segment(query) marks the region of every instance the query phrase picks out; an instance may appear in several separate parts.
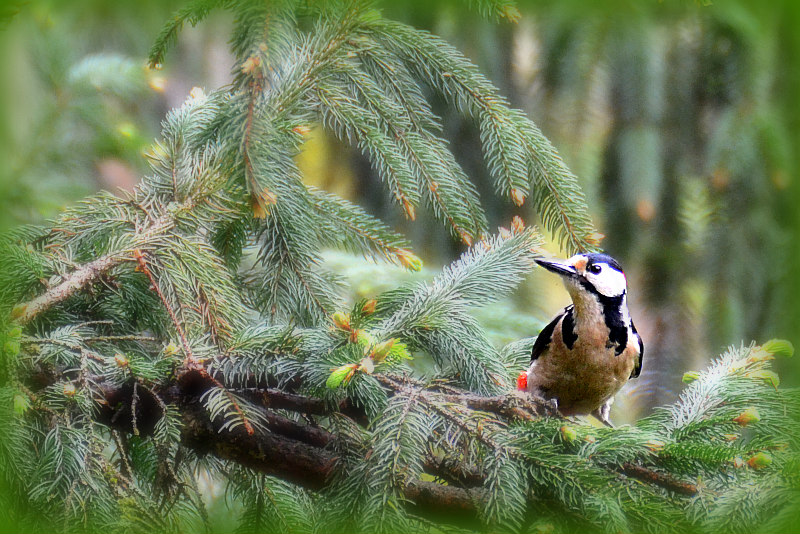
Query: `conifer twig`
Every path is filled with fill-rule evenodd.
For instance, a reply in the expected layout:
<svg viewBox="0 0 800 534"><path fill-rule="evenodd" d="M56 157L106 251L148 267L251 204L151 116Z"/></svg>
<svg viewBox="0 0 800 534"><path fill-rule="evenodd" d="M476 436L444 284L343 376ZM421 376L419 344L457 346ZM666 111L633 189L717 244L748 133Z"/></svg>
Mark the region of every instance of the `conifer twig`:
<svg viewBox="0 0 800 534"><path fill-rule="evenodd" d="M62 282L51 288L41 295L27 302L17 305L12 312L12 318L23 324L27 323L53 306L67 299L93 282L102 275L111 269L129 260L128 251L123 250L110 253L76 268L74 271L64 276ZM142 247L146 245L152 240L162 235L174 226L174 219L170 214L161 217L145 228L137 231L133 240L135 247Z"/></svg>
<svg viewBox="0 0 800 534"><path fill-rule="evenodd" d="M656 485L682 495L691 496L695 496L698 492L698 487L693 484L679 481L668 475L660 473L632 463L627 462L616 468L620 473L633 478Z"/></svg>
<svg viewBox="0 0 800 534"><path fill-rule="evenodd" d="M155 278L149 268L143 253L138 249L134 249L134 257L138 264L137 270L143 272L149 280L152 288L158 296L166 310L180 338L186 353L186 363L196 362L190 345L181 324L178 320L176 315L160 288Z"/></svg>
<svg viewBox="0 0 800 534"><path fill-rule="evenodd" d="M12 317L24 324L29 322L34 318L54 305L62 302L87 285L114 266L122 262L123 258L118 254L109 254L81 266L65 277L61 283L28 302L17 305L12 312Z"/></svg>

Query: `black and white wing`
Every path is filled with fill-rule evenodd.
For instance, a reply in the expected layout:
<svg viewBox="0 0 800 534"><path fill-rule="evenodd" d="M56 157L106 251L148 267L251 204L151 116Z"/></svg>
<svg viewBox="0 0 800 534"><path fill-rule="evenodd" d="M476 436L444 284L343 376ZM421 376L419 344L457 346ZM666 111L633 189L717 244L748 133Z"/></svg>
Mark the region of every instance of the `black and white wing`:
<svg viewBox="0 0 800 534"><path fill-rule="evenodd" d="M631 329L633 333L636 337L638 341L639 347L639 352L637 361L631 373L630 378L637 378L640 374L642 369L643 363L644 347L643 342L634 325L631 320Z"/></svg>
<svg viewBox="0 0 800 534"><path fill-rule="evenodd" d="M573 305L569 305L548 324L541 331L537 337L532 348L531 361L532 362L536 360L546 351L550 344L554 330L559 321L567 314L572 312Z"/></svg>

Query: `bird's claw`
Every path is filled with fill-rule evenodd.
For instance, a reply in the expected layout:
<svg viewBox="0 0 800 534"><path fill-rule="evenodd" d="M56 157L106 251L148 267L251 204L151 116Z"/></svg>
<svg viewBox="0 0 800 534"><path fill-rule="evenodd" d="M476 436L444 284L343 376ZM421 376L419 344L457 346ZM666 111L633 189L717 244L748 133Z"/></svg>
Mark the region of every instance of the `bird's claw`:
<svg viewBox="0 0 800 534"><path fill-rule="evenodd" d="M607 403L592 412L592 416L593 416L606 426L610 428L615 428L611 422L609 418L610 408L610 403Z"/></svg>
<svg viewBox="0 0 800 534"><path fill-rule="evenodd" d="M547 398L544 403L547 415L554 416L559 416L558 404L558 400L555 398Z"/></svg>

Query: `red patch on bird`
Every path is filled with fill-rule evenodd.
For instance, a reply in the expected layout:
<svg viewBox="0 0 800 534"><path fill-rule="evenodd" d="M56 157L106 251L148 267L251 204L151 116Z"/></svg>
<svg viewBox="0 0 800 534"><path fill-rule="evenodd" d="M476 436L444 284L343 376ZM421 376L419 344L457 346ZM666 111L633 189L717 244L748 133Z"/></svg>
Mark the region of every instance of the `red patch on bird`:
<svg viewBox="0 0 800 534"><path fill-rule="evenodd" d="M528 378L528 375L526 371L521 371L517 377L516 381L517 389L521 391L526 391L528 386L527 382Z"/></svg>

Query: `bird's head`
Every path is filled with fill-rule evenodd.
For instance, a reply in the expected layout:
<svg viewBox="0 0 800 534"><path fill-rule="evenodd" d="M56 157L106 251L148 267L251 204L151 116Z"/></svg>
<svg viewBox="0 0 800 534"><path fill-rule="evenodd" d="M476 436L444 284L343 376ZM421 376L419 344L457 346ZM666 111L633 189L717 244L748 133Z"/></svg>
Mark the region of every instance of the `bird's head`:
<svg viewBox="0 0 800 534"><path fill-rule="evenodd" d="M574 297L576 293L586 291L606 298L620 297L626 293L626 277L619 263L613 258L605 254L597 253L582 253L565 260L541 259L535 260L539 265L561 276L568 290Z"/></svg>

